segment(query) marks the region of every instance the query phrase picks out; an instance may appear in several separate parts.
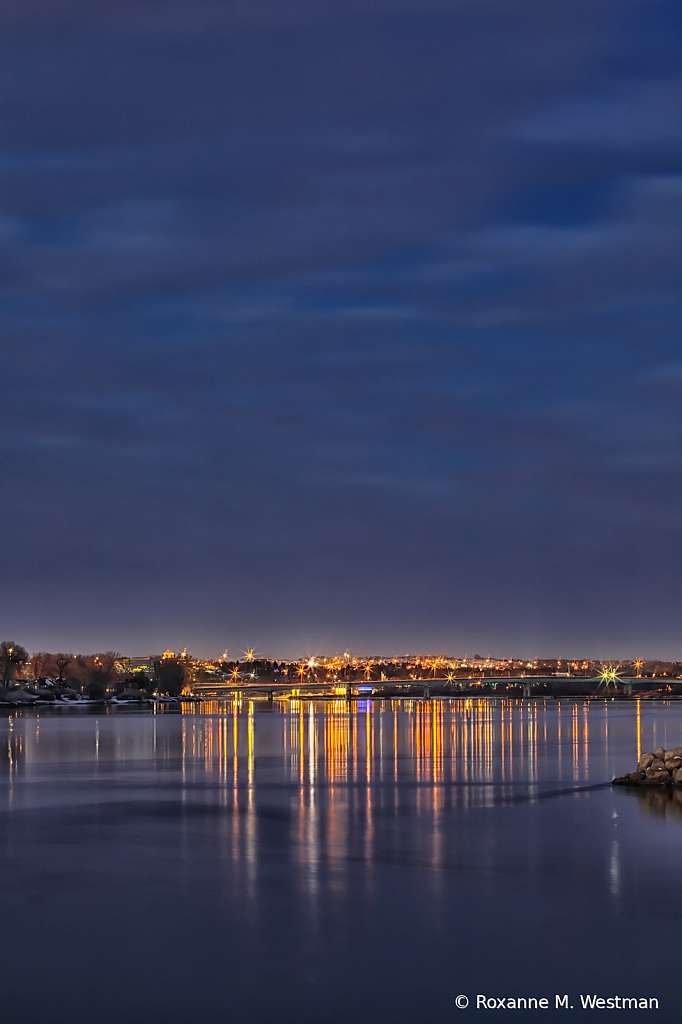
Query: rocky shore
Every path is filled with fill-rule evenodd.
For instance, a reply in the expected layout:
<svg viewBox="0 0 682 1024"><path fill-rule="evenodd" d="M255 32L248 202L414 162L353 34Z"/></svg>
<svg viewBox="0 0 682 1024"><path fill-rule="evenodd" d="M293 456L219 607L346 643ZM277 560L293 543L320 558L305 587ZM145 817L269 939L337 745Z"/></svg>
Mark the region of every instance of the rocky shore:
<svg viewBox="0 0 682 1024"><path fill-rule="evenodd" d="M660 747L652 753L648 752L641 754L636 771L613 779L613 785L656 787L667 786L682 786L682 746L666 750Z"/></svg>

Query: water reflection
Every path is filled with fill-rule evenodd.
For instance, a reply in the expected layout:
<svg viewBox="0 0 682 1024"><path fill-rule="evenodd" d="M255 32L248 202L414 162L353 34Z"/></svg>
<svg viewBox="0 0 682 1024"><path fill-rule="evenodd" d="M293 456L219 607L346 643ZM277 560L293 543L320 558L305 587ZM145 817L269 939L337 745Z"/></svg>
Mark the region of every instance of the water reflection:
<svg viewBox="0 0 682 1024"><path fill-rule="evenodd" d="M61 777L92 771L103 785L137 770L145 782L133 794L137 801L179 801L188 814L200 807L222 810L224 839L232 863L244 865L246 891L255 895L264 831L263 821L284 798L291 855L304 873L307 894L316 894L323 861L341 875L350 858L370 865L400 843L436 871L448 861L442 817L456 811L543 800L602 786L625 765L611 762L610 735L627 736L627 761L637 757L645 734L654 737L661 727L653 715L649 730L640 702L491 700L315 701L296 698L287 703L243 700L184 705L181 715L162 710L132 714L106 710L77 717L17 711L0 723L6 733L0 769L8 779L3 801L6 809L40 798L40 787L16 787L17 780L40 780L51 765L58 765ZM648 791L641 794L642 806L650 814L682 816L682 798ZM45 801L78 801L78 787L62 783L58 794L44 792ZM402 821L417 817L420 829L414 835L401 832ZM611 853L610 882L616 888L618 854L615 846ZM112 795L102 786L98 800Z"/></svg>
<svg viewBox="0 0 682 1024"><path fill-rule="evenodd" d="M33 948L47 926L52 949L68 927L74 950L86 944L107 949L106 972L141 929L147 933L143 952L164 979L161 996L174 981L178 934L191 936L181 951L195 966L177 981L178 1006L169 995L163 1017L175 1024L190 1019L197 978L215 978L215 1021L224 1020L221 988L226 965L235 965L232 983L242 1007L235 1020L368 1021L451 1020L453 994L506 973L506 991L512 991L529 964L538 970L538 993L560 960L547 933L570 936L571 954L603 969L603 951L617 942L634 945L641 926L635 914L648 878L657 885L646 906L677 879L677 846L648 842L647 826L666 820L682 821L682 795L611 788L610 779L630 769L642 748L682 746L682 703L592 700L313 701L299 698L289 701L252 700L185 706L182 711L109 709L23 710L0 718L0 816L4 824L0 852L10 866L2 896L12 913L12 935L24 928L26 906L40 906L40 927L28 927L16 949ZM130 1010L147 992L139 988L110 1020L143 1019ZM299 1015L278 1016L281 987ZM429 974L403 968L421 961L421 950L429 950ZM657 927L672 927L666 915L676 907L665 897ZM268 975L278 979L268 989L261 980L265 949ZM317 979L322 979L313 1009L306 1003ZM325 1017L329 991L340 1004ZM314 964L313 982L300 981L308 964ZM361 990L375 1001L365 1011L360 1003ZM353 977L353 984L338 990L338 976ZM552 982L560 992L568 982L563 974ZM263 997L258 1014L246 1003ZM453 964L464 980L453 987ZM61 995L69 1007L76 989ZM161 1016L154 1005L144 1019ZM424 999L438 1000L424 1012ZM204 970L213 955L213 974Z"/></svg>
<svg viewBox="0 0 682 1024"><path fill-rule="evenodd" d="M640 810L647 816L660 821L671 822L682 825L682 790L643 788L632 790L627 790L628 794L637 798Z"/></svg>
<svg viewBox="0 0 682 1024"><path fill-rule="evenodd" d="M0 771L11 777L27 765L55 761L168 761L179 758L186 782L194 778L199 767L227 782L254 787L258 757L278 755L286 778L310 789L319 784L381 783L409 780L416 784L465 783L479 784L462 790L462 800L487 801L486 785L522 781L535 785L546 777L549 761L551 777L560 781L588 782L590 778L590 746L597 739L601 750L608 758L610 718L623 711L623 702L487 700L431 701L317 701L298 699L272 704L241 700L183 705L182 714L162 708L140 714L100 708L96 712L75 712L70 722L50 712L16 711L4 718L6 756L0 759ZM642 744L642 713L639 700L628 705L637 709L632 725L632 759L638 757ZM41 723L49 728L44 744L40 746ZM651 744L659 739L654 722ZM78 713L81 728L73 728ZM64 727L54 728L59 717Z"/></svg>

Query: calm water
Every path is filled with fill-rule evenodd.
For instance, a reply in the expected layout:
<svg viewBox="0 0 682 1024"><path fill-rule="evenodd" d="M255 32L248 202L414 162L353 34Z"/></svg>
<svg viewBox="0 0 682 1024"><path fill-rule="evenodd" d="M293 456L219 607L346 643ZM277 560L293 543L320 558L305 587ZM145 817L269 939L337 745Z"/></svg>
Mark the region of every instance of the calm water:
<svg viewBox="0 0 682 1024"><path fill-rule="evenodd" d="M682 1011L674 942L682 910L682 804L602 785L634 766L639 748L682 745L682 702L433 701L421 702L310 702L201 705L184 713L78 709L22 712L2 719L2 1019L17 1024L127 1022L351 1024L566 1018L566 1010L475 1010L475 995L553 997L568 993L580 1020L580 994L658 997L661 1011L638 1010L637 1020L658 1020ZM468 1009L455 1009L454 998L462 993L472 1000Z"/></svg>

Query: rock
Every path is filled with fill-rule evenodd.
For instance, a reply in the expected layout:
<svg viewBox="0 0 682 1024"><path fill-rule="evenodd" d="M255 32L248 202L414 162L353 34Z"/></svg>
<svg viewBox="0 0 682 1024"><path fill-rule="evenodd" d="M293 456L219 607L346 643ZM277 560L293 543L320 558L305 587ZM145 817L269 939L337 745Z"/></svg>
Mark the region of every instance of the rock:
<svg viewBox="0 0 682 1024"><path fill-rule="evenodd" d="M678 784L682 784L682 767L676 769L673 773L673 781Z"/></svg>
<svg viewBox="0 0 682 1024"><path fill-rule="evenodd" d="M664 769L665 765L663 760L656 758L649 766L650 769L657 769L661 770Z"/></svg>
<svg viewBox="0 0 682 1024"><path fill-rule="evenodd" d="M631 782L636 783L640 782L646 777L646 773L643 771L636 771L627 775L627 777Z"/></svg>
<svg viewBox="0 0 682 1024"><path fill-rule="evenodd" d="M665 772L666 778L661 778L660 773L656 773L655 777L647 777L638 784L644 786L660 786L666 782L667 780L668 773Z"/></svg>
<svg viewBox="0 0 682 1024"><path fill-rule="evenodd" d="M664 763L665 770L672 771L678 768L682 765L682 758L678 757L669 758L667 757Z"/></svg>
<svg viewBox="0 0 682 1024"><path fill-rule="evenodd" d="M646 778L651 779L656 778L662 780L666 780L670 778L670 773L663 768L650 767L646 771Z"/></svg>
<svg viewBox="0 0 682 1024"><path fill-rule="evenodd" d="M667 758L678 757L682 757L682 747L676 747L667 751Z"/></svg>
<svg viewBox="0 0 682 1024"><path fill-rule="evenodd" d="M612 785L626 785L630 784L630 779L628 775L623 777L617 777L612 780Z"/></svg>
<svg viewBox="0 0 682 1024"><path fill-rule="evenodd" d="M654 754L649 752L641 754L638 764L638 769L644 771L650 766L654 759Z"/></svg>
<svg viewBox="0 0 682 1024"><path fill-rule="evenodd" d="M666 749L660 747L655 750L654 755L655 758L664 761L666 756Z"/></svg>

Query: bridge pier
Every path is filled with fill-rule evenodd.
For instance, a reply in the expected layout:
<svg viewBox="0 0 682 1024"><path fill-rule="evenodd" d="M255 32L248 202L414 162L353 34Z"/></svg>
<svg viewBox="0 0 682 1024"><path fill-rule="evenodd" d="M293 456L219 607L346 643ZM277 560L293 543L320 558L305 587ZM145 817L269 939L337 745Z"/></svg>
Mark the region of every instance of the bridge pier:
<svg viewBox="0 0 682 1024"><path fill-rule="evenodd" d="M526 682L524 681L522 685L523 689L523 698L531 698L531 686L530 682Z"/></svg>
<svg viewBox="0 0 682 1024"><path fill-rule="evenodd" d="M273 691L271 690L270 689L267 693L267 697L269 702L273 702Z"/></svg>
<svg viewBox="0 0 682 1024"><path fill-rule="evenodd" d="M429 685L424 685L423 690L423 699L430 699L431 695L431 686Z"/></svg>
<svg viewBox="0 0 682 1024"><path fill-rule="evenodd" d="M633 682L625 680L623 683L626 698L627 697L632 697L633 693Z"/></svg>

